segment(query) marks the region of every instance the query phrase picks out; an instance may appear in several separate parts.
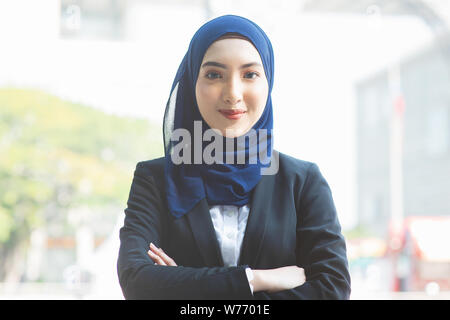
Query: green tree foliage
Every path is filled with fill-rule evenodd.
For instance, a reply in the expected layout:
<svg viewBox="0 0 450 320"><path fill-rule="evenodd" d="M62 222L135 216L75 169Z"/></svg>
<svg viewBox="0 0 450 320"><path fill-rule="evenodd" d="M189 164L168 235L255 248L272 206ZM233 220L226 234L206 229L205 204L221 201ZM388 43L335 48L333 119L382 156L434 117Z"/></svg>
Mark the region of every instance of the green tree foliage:
<svg viewBox="0 0 450 320"><path fill-rule="evenodd" d="M135 164L139 161L155 158L163 155L162 132L160 124L155 125L146 120L110 115L90 107L66 101L38 90L3 88L0 92L0 281L4 278L7 268L8 256L19 246L28 240L31 230L67 213L68 209L81 206L115 205L125 208Z"/></svg>

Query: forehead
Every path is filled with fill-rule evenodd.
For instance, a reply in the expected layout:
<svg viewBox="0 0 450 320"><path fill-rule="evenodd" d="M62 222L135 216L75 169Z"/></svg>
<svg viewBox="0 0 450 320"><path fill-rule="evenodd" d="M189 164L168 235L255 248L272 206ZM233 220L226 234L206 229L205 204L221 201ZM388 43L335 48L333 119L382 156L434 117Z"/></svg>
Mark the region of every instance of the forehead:
<svg viewBox="0 0 450 320"><path fill-rule="evenodd" d="M222 59L226 60L229 59L233 59L246 60L250 59L255 60L261 63L261 59L259 53L252 43L246 40L237 38L227 38L218 40L212 43L205 53L203 60Z"/></svg>

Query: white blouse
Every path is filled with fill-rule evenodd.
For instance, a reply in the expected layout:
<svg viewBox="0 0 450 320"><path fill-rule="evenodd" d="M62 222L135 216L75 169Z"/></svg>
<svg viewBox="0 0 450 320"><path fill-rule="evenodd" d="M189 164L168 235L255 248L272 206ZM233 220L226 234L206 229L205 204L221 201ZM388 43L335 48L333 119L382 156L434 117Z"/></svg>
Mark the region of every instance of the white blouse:
<svg viewBox="0 0 450 320"><path fill-rule="evenodd" d="M225 266L236 266L239 258L250 209L248 205L245 205L240 207L232 205L216 205L209 207L212 220L224 263ZM254 278L250 268L246 268L246 272L252 294L253 292L253 287L249 282Z"/></svg>

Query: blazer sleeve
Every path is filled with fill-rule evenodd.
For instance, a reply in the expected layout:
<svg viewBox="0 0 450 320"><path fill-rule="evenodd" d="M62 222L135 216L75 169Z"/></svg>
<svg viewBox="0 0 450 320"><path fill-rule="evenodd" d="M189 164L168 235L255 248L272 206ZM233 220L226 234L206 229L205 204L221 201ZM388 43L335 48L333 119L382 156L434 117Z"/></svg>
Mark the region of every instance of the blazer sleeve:
<svg viewBox="0 0 450 320"><path fill-rule="evenodd" d="M292 289L271 293L263 291L254 293L255 299L350 299L350 275L348 269L345 240L342 234L330 188L316 164L312 163L309 167L308 172L297 206L297 265L304 268L307 281L302 285Z"/></svg>
<svg viewBox="0 0 450 320"><path fill-rule="evenodd" d="M118 277L125 299L253 299L249 286L245 269L247 265L232 267L209 267L198 268L179 266L165 266L155 265L147 253L150 242L160 247L163 229L162 214L167 214L162 212L161 196L153 177L148 174L148 169L144 169L142 163L138 163L135 171L125 212L124 226L120 229L120 246L117 264Z"/></svg>

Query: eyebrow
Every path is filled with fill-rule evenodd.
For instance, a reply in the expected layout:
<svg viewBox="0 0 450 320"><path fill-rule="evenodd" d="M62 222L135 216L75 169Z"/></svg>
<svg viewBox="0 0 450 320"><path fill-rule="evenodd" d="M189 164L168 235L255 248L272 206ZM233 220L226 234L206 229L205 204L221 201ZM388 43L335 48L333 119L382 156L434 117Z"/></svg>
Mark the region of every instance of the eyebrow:
<svg viewBox="0 0 450 320"><path fill-rule="evenodd" d="M202 67L213 66L219 67L225 69L227 69L227 66L223 64L216 62L212 61L208 61L203 64ZM260 66L261 68L261 64L257 62L252 62L245 64L240 67L240 69L242 69L253 66Z"/></svg>

